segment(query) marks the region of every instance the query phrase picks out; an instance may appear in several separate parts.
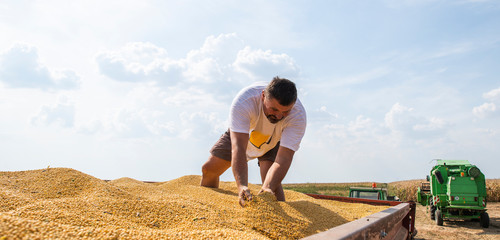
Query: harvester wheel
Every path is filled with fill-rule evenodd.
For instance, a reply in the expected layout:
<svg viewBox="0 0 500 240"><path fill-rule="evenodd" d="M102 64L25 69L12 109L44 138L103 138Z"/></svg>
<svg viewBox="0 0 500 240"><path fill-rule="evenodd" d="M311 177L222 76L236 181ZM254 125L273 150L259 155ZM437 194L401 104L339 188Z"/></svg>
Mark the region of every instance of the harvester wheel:
<svg viewBox="0 0 500 240"><path fill-rule="evenodd" d="M430 208L430 218L431 220L435 220L435 215L436 207L433 205L431 205Z"/></svg>
<svg viewBox="0 0 500 240"><path fill-rule="evenodd" d="M480 223L481 227L486 228L490 227L489 226L489 222L490 222L488 213L484 212L483 211L480 215Z"/></svg>
<svg viewBox="0 0 500 240"><path fill-rule="evenodd" d="M442 226L443 224L442 211L438 209L437 211L436 209L435 215L435 219L436 223L438 226Z"/></svg>

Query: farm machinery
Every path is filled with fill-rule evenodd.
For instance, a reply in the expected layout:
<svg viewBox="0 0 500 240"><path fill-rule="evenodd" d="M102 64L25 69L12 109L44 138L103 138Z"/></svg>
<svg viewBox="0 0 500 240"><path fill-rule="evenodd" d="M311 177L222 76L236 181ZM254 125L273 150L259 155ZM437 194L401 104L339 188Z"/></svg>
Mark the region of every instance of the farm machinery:
<svg viewBox="0 0 500 240"><path fill-rule="evenodd" d="M387 188L377 188L374 182L371 187L350 187L349 197L312 194L306 194L317 199L323 199L332 200L350 203L361 203L373 205L383 205L391 207L371 215L336 227L304 238L301 240L347 239L392 239L396 240L405 239L412 240L417 234L415 227L416 203L412 201L407 202L395 201L395 196L387 196Z"/></svg>
<svg viewBox="0 0 500 240"><path fill-rule="evenodd" d="M489 218L486 207L486 193L485 176L476 166L471 164L466 160L437 160L437 164L431 169L430 173L427 177L427 182L423 182L417 191L417 202L419 202L424 206L428 206L430 210L430 218L435 221L437 225L443 225L443 220L462 219L466 219L479 220L482 227L489 228Z"/></svg>
<svg viewBox="0 0 500 240"><path fill-rule="evenodd" d="M319 233L306 237L300 240L313 240L342 239L348 240L355 239L375 239L398 240L404 239L413 240L417 233L415 226L416 203L412 201L406 202L371 199L313 194L306 194L317 199L322 199L338 201L350 203L361 203L375 205L390 206L389 208L365 217L349 222Z"/></svg>
<svg viewBox="0 0 500 240"><path fill-rule="evenodd" d="M349 190L349 197L354 198L360 198L369 199L382 200L397 201L400 199L396 196L389 196L388 193L387 188L383 188L379 187L376 186L376 183L372 183L372 187L350 187Z"/></svg>

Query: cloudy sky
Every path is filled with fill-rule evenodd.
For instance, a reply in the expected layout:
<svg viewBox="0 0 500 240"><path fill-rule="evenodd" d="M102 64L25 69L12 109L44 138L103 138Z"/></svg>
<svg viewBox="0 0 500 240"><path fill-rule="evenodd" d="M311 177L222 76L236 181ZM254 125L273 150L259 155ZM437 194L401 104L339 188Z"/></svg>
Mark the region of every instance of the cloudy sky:
<svg viewBox="0 0 500 240"><path fill-rule="evenodd" d="M500 2L492 0L266 1L165 1L161 0L119 1L55 1L6 0L0 3L0 171L14 171L55 167L73 168L102 179L129 177L141 180L165 181L189 174L199 175L212 145L227 128L229 107L233 97L241 88L256 81L268 81L277 75L295 81L299 89L299 96L308 114L307 132L284 182L314 182L393 181L425 178L436 159L467 159L480 168L488 178L500 178ZM256 161L250 161L249 182L261 183ZM235 181L229 170L221 180Z"/></svg>

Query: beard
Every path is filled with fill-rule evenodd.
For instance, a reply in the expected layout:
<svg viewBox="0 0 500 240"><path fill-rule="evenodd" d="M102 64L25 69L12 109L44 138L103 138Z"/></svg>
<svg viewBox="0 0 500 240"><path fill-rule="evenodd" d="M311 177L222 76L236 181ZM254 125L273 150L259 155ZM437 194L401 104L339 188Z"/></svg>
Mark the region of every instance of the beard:
<svg viewBox="0 0 500 240"><path fill-rule="evenodd" d="M283 119L285 117L283 117L280 119L279 120L276 116L269 114L271 115L266 115L266 116L271 123L273 124L277 123Z"/></svg>

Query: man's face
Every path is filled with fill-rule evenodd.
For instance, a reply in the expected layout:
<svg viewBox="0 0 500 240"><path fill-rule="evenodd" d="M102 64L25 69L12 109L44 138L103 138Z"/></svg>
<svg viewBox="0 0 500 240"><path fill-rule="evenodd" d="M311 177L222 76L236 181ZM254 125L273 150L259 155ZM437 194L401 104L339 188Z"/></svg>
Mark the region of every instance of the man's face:
<svg viewBox="0 0 500 240"><path fill-rule="evenodd" d="M264 92L262 93L263 105L263 109L264 113L270 122L274 124L280 121L286 117L290 113L292 108L293 108L294 104L290 104L289 106L284 106L280 105L278 101L275 99L270 98L266 98Z"/></svg>

